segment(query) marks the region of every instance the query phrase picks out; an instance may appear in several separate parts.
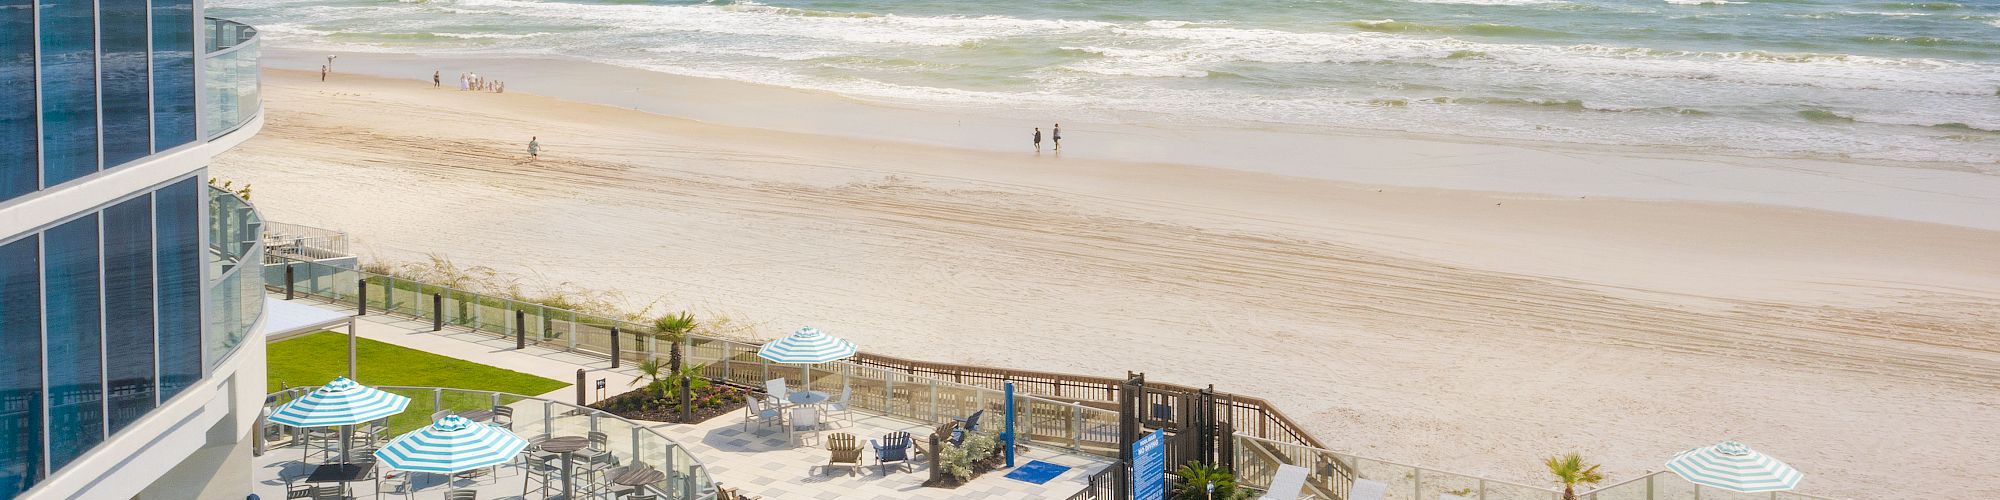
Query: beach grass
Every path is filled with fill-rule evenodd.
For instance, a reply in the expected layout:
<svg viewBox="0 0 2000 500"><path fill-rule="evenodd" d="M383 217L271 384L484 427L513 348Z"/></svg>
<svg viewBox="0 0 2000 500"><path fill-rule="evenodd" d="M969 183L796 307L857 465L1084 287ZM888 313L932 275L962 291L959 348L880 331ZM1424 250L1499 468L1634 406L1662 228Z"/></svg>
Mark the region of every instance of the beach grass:
<svg viewBox="0 0 2000 500"><path fill-rule="evenodd" d="M543 394L570 385L563 382L367 339L356 339L357 381L370 386L407 386L452 388L476 391L493 391L525 395ZM267 391L276 392L283 386L315 386L347 374L346 356L347 340L345 333L320 332L271 343L267 349L268 368ZM391 432L401 433L425 424L434 408L430 391L391 390L413 399L409 409L389 420ZM447 408L465 410L489 407L491 402L485 394L449 393L442 394L440 403ZM505 404L520 399L515 397L503 397L500 403Z"/></svg>

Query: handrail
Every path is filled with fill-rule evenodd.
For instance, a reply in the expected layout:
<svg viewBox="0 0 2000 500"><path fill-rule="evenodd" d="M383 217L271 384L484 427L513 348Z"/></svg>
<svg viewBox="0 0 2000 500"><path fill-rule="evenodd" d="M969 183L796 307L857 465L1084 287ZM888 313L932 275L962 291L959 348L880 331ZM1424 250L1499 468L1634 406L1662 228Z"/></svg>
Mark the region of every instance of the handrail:
<svg viewBox="0 0 2000 500"><path fill-rule="evenodd" d="M1690 486L1698 499L1706 487L1692 483L1669 471L1649 471L1643 475L1606 486L1594 488L1586 492L1577 492L1577 497L1584 500L1604 500L1633 499L1651 500L1660 488L1654 482L1659 478ZM1770 500L1837 500L1833 498L1788 491L1774 491L1763 493ZM1626 494L1619 489L1628 487L1633 488L1645 487L1642 493ZM1745 498L1745 493L1729 492L1730 498Z"/></svg>
<svg viewBox="0 0 2000 500"><path fill-rule="evenodd" d="M1494 483L1521 488L1543 491L1558 495L1563 492L1544 486L1537 486L1438 469L1393 461L1364 457L1352 453L1336 451L1317 447L1306 447L1296 444L1262 438L1238 432L1234 437L1255 442L1306 448L1311 451L1323 453L1339 458L1344 457L1348 459L1362 459L1374 462L1421 471L1426 471L1465 477L1475 478L1484 483Z"/></svg>

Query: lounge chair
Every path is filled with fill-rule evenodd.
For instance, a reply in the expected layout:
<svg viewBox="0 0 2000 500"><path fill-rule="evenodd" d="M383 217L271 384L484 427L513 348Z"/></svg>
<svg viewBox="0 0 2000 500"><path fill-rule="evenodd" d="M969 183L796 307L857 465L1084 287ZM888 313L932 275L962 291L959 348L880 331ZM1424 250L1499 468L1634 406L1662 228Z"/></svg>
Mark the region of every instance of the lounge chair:
<svg viewBox="0 0 2000 500"><path fill-rule="evenodd" d="M1387 484L1371 480L1361 479L1355 479L1352 485L1349 500L1381 500L1385 497L1387 490Z"/></svg>
<svg viewBox="0 0 2000 500"><path fill-rule="evenodd" d="M447 500L477 500L477 490L456 490L448 493Z"/></svg>
<svg viewBox="0 0 2000 500"><path fill-rule="evenodd" d="M856 437L848 433L836 433L828 436L828 448L830 452L829 463L824 467L829 470L836 466L843 465L847 466L858 476L861 472L861 459L863 451L859 446Z"/></svg>
<svg viewBox="0 0 2000 500"><path fill-rule="evenodd" d="M870 445L876 455L878 467L885 476L888 470L886 464L890 462L898 462L906 471L910 470L909 452L912 441L909 433L900 431L885 435L879 443L874 440L870 440Z"/></svg>
<svg viewBox="0 0 2000 500"><path fill-rule="evenodd" d="M1295 465L1281 464L1275 473L1265 494L1258 500L1294 500L1298 498L1305 485L1310 470ZM1360 491L1358 487L1361 480L1356 480L1356 491ZM1347 500L1359 500L1358 497L1351 497ZM1375 500L1380 500L1379 493Z"/></svg>

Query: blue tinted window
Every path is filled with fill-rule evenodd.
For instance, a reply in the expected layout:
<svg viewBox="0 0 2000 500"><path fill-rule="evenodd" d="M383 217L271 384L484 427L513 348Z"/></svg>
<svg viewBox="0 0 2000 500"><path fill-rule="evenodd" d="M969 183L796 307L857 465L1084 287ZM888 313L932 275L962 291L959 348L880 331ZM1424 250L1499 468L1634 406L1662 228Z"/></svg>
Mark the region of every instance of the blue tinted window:
<svg viewBox="0 0 2000 500"><path fill-rule="evenodd" d="M37 138L34 74L35 68L34 52L35 46L32 0L0 0L0 202L38 189Z"/></svg>
<svg viewBox="0 0 2000 500"><path fill-rule="evenodd" d="M138 419L155 406L154 368L153 239L152 202L150 197L142 196L104 210L104 273L105 331L104 340L107 395L106 405L110 413L108 435Z"/></svg>
<svg viewBox="0 0 2000 500"><path fill-rule="evenodd" d="M104 165L108 168L148 155L151 151L150 114L148 88L148 47L147 0L99 0L99 25L101 46Z"/></svg>
<svg viewBox="0 0 2000 500"><path fill-rule="evenodd" d="M163 151L191 142L196 134L194 56L194 20L191 0L152 0L153 28L153 71L155 151Z"/></svg>
<svg viewBox="0 0 2000 500"><path fill-rule="evenodd" d="M39 244L36 236L28 237L0 247L0 498L11 498L39 481L42 459L41 324Z"/></svg>
<svg viewBox="0 0 2000 500"><path fill-rule="evenodd" d="M44 231L44 300L49 419L49 461L52 469L59 469L102 440L103 426L102 376L100 355L101 331L98 215L92 214Z"/></svg>
<svg viewBox="0 0 2000 500"><path fill-rule="evenodd" d="M200 270L203 256L198 235L203 227L199 220L202 187L193 177L155 192L157 290L159 341L160 400L169 399L202 377Z"/></svg>
<svg viewBox="0 0 2000 500"><path fill-rule="evenodd" d="M93 173L98 169L97 91L94 5L91 0L42 0L40 11L41 80L43 156L43 185L52 186Z"/></svg>

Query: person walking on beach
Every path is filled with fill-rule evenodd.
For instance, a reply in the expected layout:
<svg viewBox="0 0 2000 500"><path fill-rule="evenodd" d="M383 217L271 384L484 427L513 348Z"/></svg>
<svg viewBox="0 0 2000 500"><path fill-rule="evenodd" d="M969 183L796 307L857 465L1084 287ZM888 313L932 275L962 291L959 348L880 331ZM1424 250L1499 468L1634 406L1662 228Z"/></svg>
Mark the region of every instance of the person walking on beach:
<svg viewBox="0 0 2000 500"><path fill-rule="evenodd" d="M540 147L538 141L538 137L531 137L531 141L528 144L528 151L531 157L531 159L538 158L538 155Z"/></svg>
<svg viewBox="0 0 2000 500"><path fill-rule="evenodd" d="M320 81L322 82L326 81L327 76L329 72L329 66L323 65L320 72Z"/></svg>
<svg viewBox="0 0 2000 500"><path fill-rule="evenodd" d="M1056 123L1052 129L1051 136L1054 150L1059 151L1060 149L1060 142L1061 138L1060 131L1060 124Z"/></svg>
<svg viewBox="0 0 2000 500"><path fill-rule="evenodd" d="M441 88L441 70L434 72L433 78L434 88Z"/></svg>
<svg viewBox="0 0 2000 500"><path fill-rule="evenodd" d="M1036 127L1033 132L1032 139L1035 149L1038 153L1041 151L1042 134L1038 127Z"/></svg>

